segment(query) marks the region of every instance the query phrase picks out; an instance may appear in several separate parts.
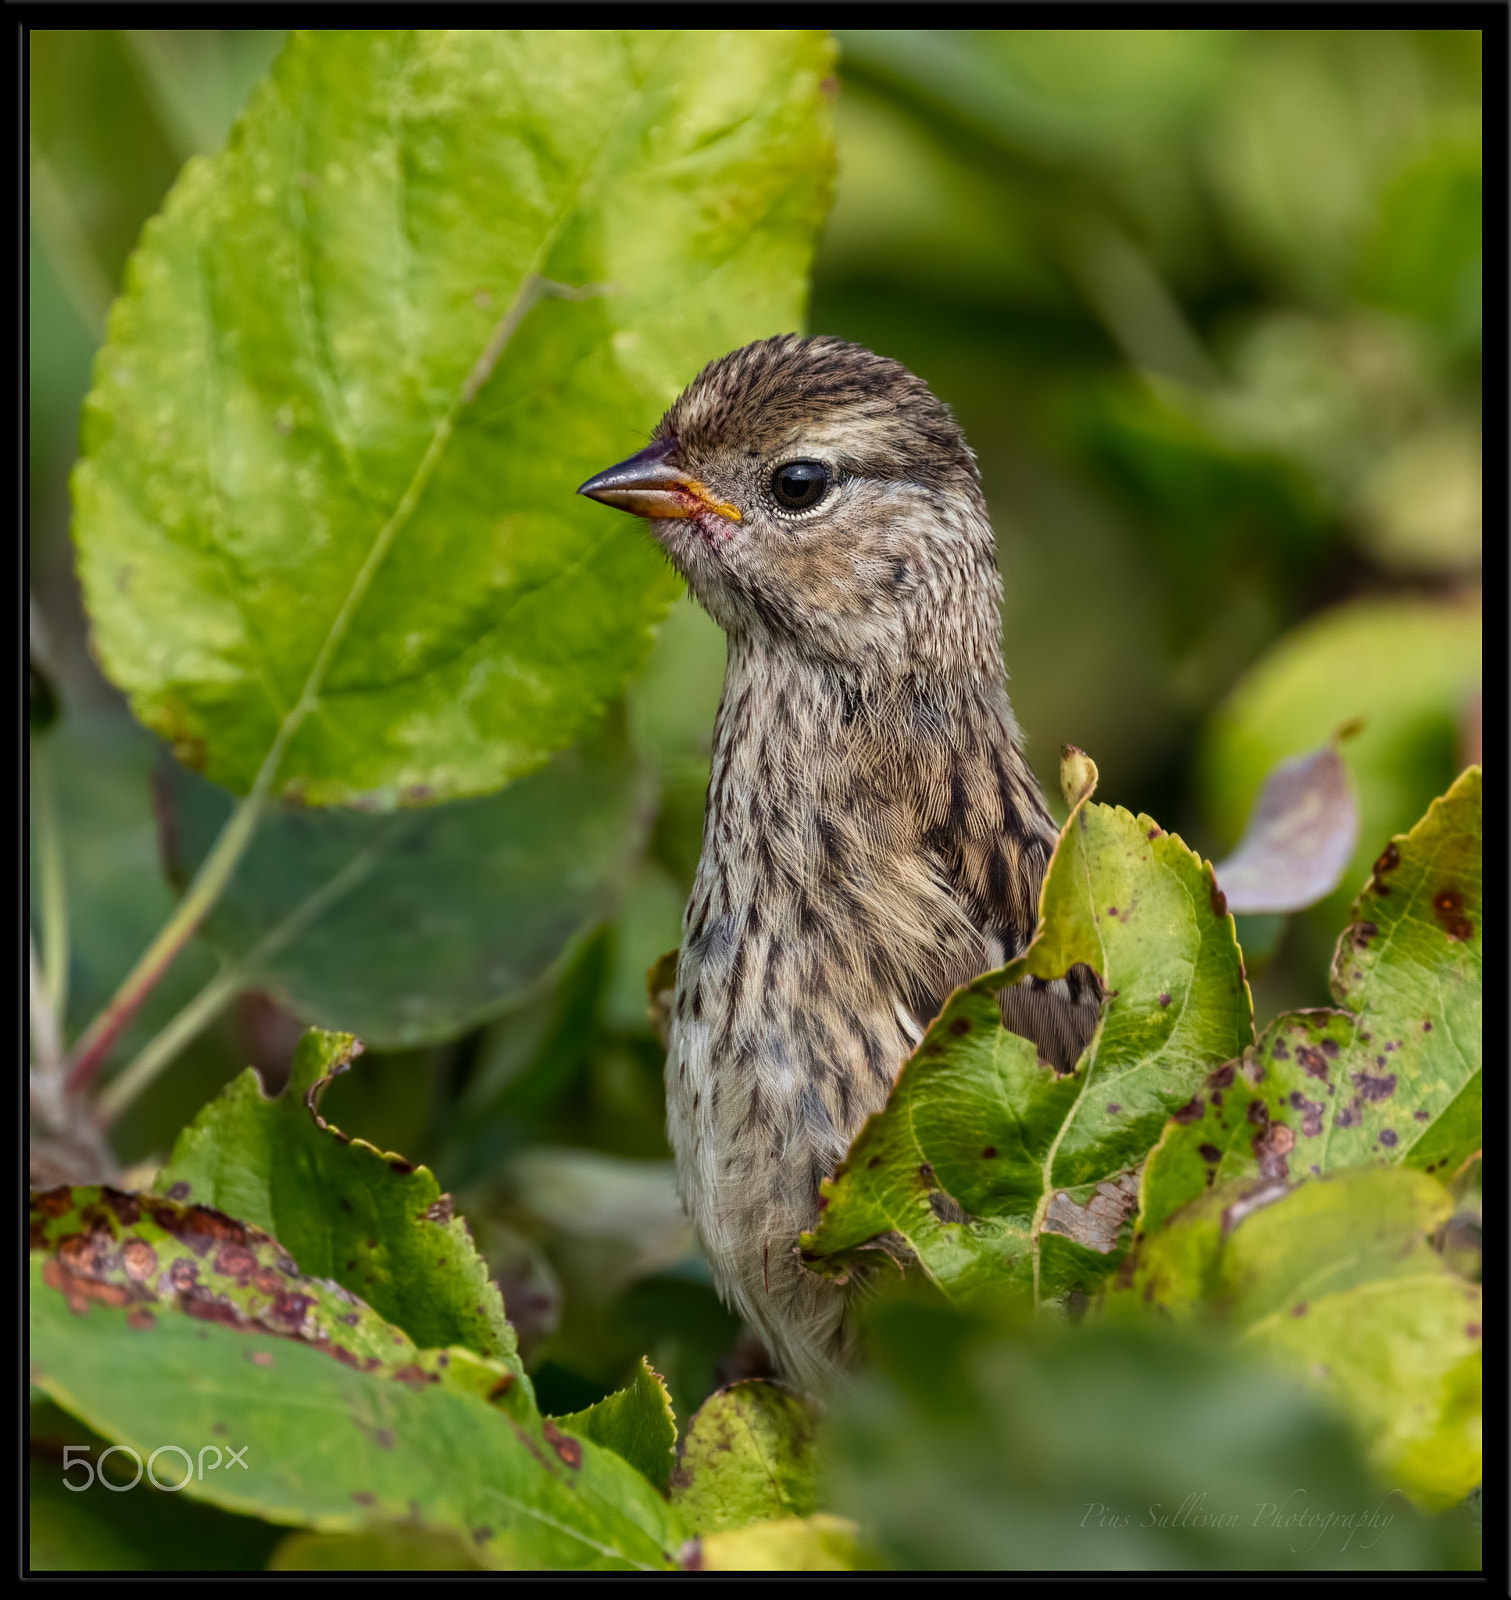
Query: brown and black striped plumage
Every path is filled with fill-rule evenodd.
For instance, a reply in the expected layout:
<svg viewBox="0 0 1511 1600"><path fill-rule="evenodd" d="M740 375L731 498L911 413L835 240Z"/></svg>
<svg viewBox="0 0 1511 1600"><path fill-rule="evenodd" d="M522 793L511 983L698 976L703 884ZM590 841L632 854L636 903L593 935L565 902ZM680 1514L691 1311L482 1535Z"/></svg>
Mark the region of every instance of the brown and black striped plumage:
<svg viewBox="0 0 1511 1600"><path fill-rule="evenodd" d="M684 920L666 1072L669 1131L683 1196L723 1293L762 1335L783 1371L800 1383L819 1384L849 1353L849 1290L808 1274L793 1254L797 1234L816 1220L819 1181L831 1172L866 1117L883 1106L898 1071L951 989L1020 952L1034 931L1038 892L1056 832L1024 759L1005 687L995 544L973 456L949 410L901 365L836 339L783 337L748 346L710 364L664 416L648 451L584 486L584 492L641 513L701 604L729 634L728 667L716 727L701 860ZM1084 968L1067 980L1007 992L1005 1019L1059 1066L1072 1065L1097 1022L1097 982ZM795 461L824 484L816 503L795 509L778 499L778 474Z"/></svg>

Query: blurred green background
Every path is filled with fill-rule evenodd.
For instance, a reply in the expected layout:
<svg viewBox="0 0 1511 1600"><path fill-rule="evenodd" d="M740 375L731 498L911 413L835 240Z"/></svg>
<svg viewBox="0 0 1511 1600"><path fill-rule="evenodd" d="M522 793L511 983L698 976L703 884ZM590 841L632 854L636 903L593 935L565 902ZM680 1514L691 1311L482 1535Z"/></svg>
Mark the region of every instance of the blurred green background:
<svg viewBox="0 0 1511 1600"><path fill-rule="evenodd" d="M836 200L817 259L808 328L861 341L917 370L955 409L979 458L1007 582L1003 632L1016 710L1055 807L1059 745L1080 744L1100 765L1100 799L1150 813L1212 858L1233 846L1265 770L1361 715L1365 730L1344 747L1364 819L1356 859L1338 892L1311 913L1242 926L1260 1024L1286 1005L1324 1004L1331 948L1370 859L1479 753L1481 233L1481 35L1453 30L1018 30L998 33L841 33ZM582 1406L614 1386L643 1351L669 1379L680 1415L740 1363L736 1324L718 1304L676 1206L662 1126L661 1052L645 1018L644 969L673 944L697 856L723 636L683 599L627 701L628 728L657 798L643 848L619 884L615 918L573 945L548 982L491 1024L426 1051L369 1055L331 1090L324 1112L349 1131L434 1165L490 1253L550 1412ZM132 245L188 156L215 151L282 38L275 31L74 31L31 34L30 443L31 649L53 683L63 714L35 748L62 829L71 933L68 1032L85 1025L167 914L174 893L162 869L151 793L161 752L94 667L72 568L67 480L92 358ZM204 1033L119 1124L116 1150L125 1162L160 1160L192 1112L248 1060L277 1085L300 1027L272 995L248 994ZM118 1059L149 1038L217 968L209 947L194 946L154 994Z"/></svg>

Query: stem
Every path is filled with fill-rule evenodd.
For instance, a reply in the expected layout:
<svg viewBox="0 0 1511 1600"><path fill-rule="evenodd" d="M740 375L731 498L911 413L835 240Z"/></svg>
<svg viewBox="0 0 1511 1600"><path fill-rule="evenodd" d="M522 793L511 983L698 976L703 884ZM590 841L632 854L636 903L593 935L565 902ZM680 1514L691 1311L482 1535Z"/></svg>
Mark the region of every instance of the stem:
<svg viewBox="0 0 1511 1600"><path fill-rule="evenodd" d="M122 1031L217 900L249 846L264 806L274 761L282 758L282 740L276 742L251 793L238 803L177 908L108 1003L75 1045L67 1083L68 1092L75 1095L87 1088Z"/></svg>
<svg viewBox="0 0 1511 1600"><path fill-rule="evenodd" d="M57 817L51 756L45 740L34 740L32 747L32 765L37 836L42 944L42 972L47 999L59 1033L66 1024L69 975L69 932L68 909L61 835Z"/></svg>
<svg viewBox="0 0 1511 1600"><path fill-rule="evenodd" d="M175 1054L201 1032L243 988L249 976L248 964L239 961L229 965L207 983L142 1050L127 1067L104 1087L97 1099L96 1120L101 1129L108 1127L154 1080Z"/></svg>
<svg viewBox="0 0 1511 1600"><path fill-rule="evenodd" d="M368 846L271 930L253 948L214 976L102 1090L97 1100L97 1124L106 1128L150 1085L174 1056L209 1024L257 976L258 970L280 949L366 877L387 841L385 837Z"/></svg>

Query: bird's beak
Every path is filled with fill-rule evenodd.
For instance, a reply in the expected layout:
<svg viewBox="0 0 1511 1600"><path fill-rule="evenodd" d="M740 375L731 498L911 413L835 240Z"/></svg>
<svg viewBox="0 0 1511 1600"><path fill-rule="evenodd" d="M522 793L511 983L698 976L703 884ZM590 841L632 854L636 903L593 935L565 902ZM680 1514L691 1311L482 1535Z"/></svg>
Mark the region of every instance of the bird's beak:
<svg viewBox="0 0 1511 1600"><path fill-rule="evenodd" d="M669 461L676 448L675 439L662 439L624 461L593 476L579 487L577 492L611 506L648 518L693 518L704 512L713 512L734 522L742 521L739 509L714 497L703 484Z"/></svg>

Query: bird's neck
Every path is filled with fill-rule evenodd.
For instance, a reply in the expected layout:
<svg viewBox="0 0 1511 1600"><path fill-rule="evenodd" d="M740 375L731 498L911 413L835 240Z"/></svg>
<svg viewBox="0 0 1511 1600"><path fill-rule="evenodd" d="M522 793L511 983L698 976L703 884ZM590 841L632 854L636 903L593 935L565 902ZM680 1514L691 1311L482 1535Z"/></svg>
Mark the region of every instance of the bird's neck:
<svg viewBox="0 0 1511 1600"><path fill-rule="evenodd" d="M714 732L711 812L721 809L729 781L748 780L764 798L844 804L858 779L897 788L919 782L925 772L947 766L965 750L1017 749L1018 732L1009 702L999 653L983 659L974 672L945 675L920 665L905 675L853 669L811 657L788 641L761 634L731 634L722 696Z"/></svg>
<svg viewBox="0 0 1511 1600"><path fill-rule="evenodd" d="M1055 832L1031 772L1023 760L999 663L996 676L945 680L918 675L899 681L852 677L761 636L732 636L715 735L704 834L705 888L716 882L724 907L767 891L774 878L808 883L837 876L884 893L885 880L904 861L1003 836L1052 844Z"/></svg>

